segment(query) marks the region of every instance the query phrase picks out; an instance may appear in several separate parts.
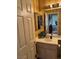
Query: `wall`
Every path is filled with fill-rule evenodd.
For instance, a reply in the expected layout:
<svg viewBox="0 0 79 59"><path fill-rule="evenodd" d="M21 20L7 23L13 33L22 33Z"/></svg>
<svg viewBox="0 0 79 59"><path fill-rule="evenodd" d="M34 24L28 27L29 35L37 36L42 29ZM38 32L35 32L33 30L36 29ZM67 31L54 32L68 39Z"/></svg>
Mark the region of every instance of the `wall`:
<svg viewBox="0 0 79 59"><path fill-rule="evenodd" d="M41 10L47 5L49 5L55 3L61 2L61 0L39 0L39 6L40 4L39 9Z"/></svg>
<svg viewBox="0 0 79 59"><path fill-rule="evenodd" d="M49 11L48 10L46 11L43 9L45 6L50 4L60 2L60 0L33 0L33 5L34 13L37 13L38 15L42 15L43 19L43 25L41 29L39 31L38 29L35 31L35 35L37 38L38 34L39 32L40 34L40 32L45 30L45 29L44 25L45 26L44 22L45 24L44 20L46 20L44 18L45 14L44 16L45 12L59 12L60 16L59 14L59 24L58 29L59 27L58 32L58 34L61 34L61 10L57 10ZM36 28L38 28L38 24L37 22L36 24ZM38 20L36 17L36 22ZM34 18L34 20L35 20L35 19Z"/></svg>
<svg viewBox="0 0 79 59"><path fill-rule="evenodd" d="M35 33L36 38L38 36L38 32L39 33L42 31L44 31L44 11L42 10L41 12L39 8L40 4L39 6L39 0L33 0L33 3L34 15L35 27L36 28ZM42 18L43 24L42 28L38 30L38 21L37 16L40 16L38 15L42 15L43 20Z"/></svg>

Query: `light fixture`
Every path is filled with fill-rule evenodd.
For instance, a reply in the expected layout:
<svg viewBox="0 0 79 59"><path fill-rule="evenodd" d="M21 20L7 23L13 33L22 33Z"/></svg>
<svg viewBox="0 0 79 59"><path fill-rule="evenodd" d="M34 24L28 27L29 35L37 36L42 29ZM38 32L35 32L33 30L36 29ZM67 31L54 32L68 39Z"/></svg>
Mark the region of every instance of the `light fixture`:
<svg viewBox="0 0 79 59"><path fill-rule="evenodd" d="M52 8L52 5L50 5L50 8Z"/></svg>

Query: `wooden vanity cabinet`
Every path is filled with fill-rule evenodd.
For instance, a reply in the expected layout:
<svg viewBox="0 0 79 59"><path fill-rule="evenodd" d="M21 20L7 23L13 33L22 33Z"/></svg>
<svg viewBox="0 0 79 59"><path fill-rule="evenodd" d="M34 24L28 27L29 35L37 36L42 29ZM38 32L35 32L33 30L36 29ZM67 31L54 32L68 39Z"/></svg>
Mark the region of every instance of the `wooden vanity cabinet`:
<svg viewBox="0 0 79 59"><path fill-rule="evenodd" d="M58 46L57 45L44 43L37 42L36 44L37 56L38 56L37 59L57 59L57 50Z"/></svg>

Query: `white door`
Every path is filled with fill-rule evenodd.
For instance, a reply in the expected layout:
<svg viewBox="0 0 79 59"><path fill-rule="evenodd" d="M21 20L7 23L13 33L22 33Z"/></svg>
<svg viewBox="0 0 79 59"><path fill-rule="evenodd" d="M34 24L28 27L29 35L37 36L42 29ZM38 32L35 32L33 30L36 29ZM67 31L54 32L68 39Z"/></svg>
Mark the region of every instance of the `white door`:
<svg viewBox="0 0 79 59"><path fill-rule="evenodd" d="M17 3L18 4L17 7L17 38L18 36L17 43L18 43L17 46L17 59L35 59L36 49L35 51L34 38L34 26L33 13L32 4L32 0L18 0Z"/></svg>
<svg viewBox="0 0 79 59"><path fill-rule="evenodd" d="M22 17L18 17L17 21L18 25L17 23L18 27L17 25L18 29L17 27L18 32L17 30L18 34L17 32L18 36L18 38L17 42L18 43L17 46L18 44L17 48L18 46L17 51L18 56L17 54L18 59L27 59L27 46L28 48L27 43L25 40L24 30L23 23L23 18Z"/></svg>

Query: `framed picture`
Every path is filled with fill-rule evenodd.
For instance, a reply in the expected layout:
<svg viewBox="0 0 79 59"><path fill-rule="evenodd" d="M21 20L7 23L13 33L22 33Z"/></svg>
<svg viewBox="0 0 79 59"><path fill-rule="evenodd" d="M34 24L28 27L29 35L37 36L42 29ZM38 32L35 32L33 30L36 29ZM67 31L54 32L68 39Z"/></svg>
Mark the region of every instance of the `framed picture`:
<svg viewBox="0 0 79 59"><path fill-rule="evenodd" d="M40 14L38 17L38 29L41 29L42 23L42 16Z"/></svg>

